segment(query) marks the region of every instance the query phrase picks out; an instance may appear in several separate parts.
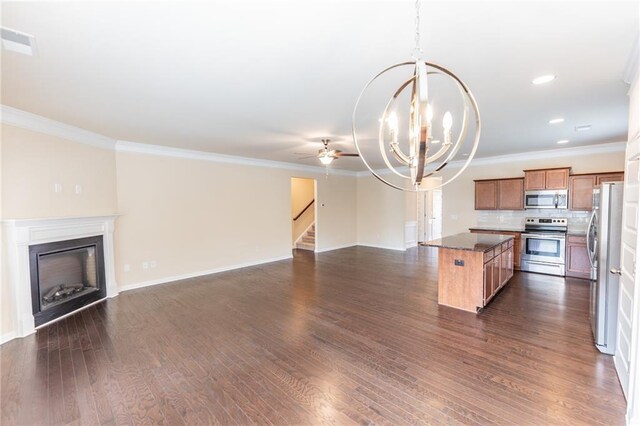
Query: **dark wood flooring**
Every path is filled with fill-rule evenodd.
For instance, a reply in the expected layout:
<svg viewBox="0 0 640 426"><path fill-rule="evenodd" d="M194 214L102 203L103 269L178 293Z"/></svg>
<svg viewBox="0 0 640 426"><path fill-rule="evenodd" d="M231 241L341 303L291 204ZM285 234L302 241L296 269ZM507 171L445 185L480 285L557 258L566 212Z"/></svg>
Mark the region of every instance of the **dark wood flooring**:
<svg viewBox="0 0 640 426"><path fill-rule="evenodd" d="M37 334L1 346L1 425L54 424L341 424L623 424L625 404L610 357L599 353L593 346L588 320L588 286L584 281L518 273L482 314L476 315L437 305L436 265L430 248L411 249L405 253L360 247L319 254L296 252L294 259L128 292L40 330Z"/></svg>

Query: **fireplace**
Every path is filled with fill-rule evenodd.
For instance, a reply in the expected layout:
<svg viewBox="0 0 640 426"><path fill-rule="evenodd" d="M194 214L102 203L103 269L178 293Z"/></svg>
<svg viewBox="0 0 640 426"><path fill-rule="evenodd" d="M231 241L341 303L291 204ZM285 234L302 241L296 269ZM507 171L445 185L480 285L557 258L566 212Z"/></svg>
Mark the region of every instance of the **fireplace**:
<svg viewBox="0 0 640 426"><path fill-rule="evenodd" d="M39 326L101 299L105 298L106 294L103 237L99 236L90 237L39 244L29 246L29 260L31 283L31 299L35 326Z"/></svg>

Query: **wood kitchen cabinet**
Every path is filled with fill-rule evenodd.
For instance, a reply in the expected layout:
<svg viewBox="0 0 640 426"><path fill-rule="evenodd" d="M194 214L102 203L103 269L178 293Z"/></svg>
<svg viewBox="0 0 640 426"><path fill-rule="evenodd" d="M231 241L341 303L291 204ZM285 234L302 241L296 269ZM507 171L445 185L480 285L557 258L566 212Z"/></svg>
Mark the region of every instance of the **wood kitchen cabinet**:
<svg viewBox="0 0 640 426"><path fill-rule="evenodd" d="M498 206L498 185L496 180L489 180L487 181L475 181L475 210L496 210Z"/></svg>
<svg viewBox="0 0 640 426"><path fill-rule="evenodd" d="M524 187L525 191L534 190L549 190L568 189L570 168L554 168L552 169L547 169L525 170Z"/></svg>
<svg viewBox="0 0 640 426"><path fill-rule="evenodd" d="M516 178L514 179L504 179L498 180L498 210L524 210L524 178Z"/></svg>
<svg viewBox="0 0 640 426"><path fill-rule="evenodd" d="M624 172L614 172L612 173L601 173L574 175L569 176L569 209L579 211L591 211L593 200L593 189L601 184L605 182L613 182L624 181Z"/></svg>
<svg viewBox="0 0 640 426"><path fill-rule="evenodd" d="M590 277L591 265L588 253L586 236L578 235L567 235L566 254L566 276L569 277L589 279Z"/></svg>
<svg viewBox="0 0 640 426"><path fill-rule="evenodd" d="M514 270L520 270L520 261L522 249L522 241L520 232L510 231L505 231L473 228L469 228L470 232L475 233L495 234L510 235L514 237L514 239L511 245L512 247L512 251L511 262Z"/></svg>
<svg viewBox="0 0 640 426"><path fill-rule="evenodd" d="M422 245L438 248L438 304L476 313L480 311L488 304L501 288L505 286L513 274L510 261L512 258L513 240L512 236L498 235L482 235L471 233L461 233L428 242Z"/></svg>
<svg viewBox="0 0 640 426"><path fill-rule="evenodd" d="M509 178L507 179L475 180L475 210L524 210L524 178Z"/></svg>
<svg viewBox="0 0 640 426"><path fill-rule="evenodd" d="M487 261L485 252L484 275L484 281L483 285L484 291L483 297L485 306L509 280L513 275L513 239L508 242L504 243L493 250L490 255L491 258Z"/></svg>
<svg viewBox="0 0 640 426"><path fill-rule="evenodd" d="M596 184L596 175L577 175L575 176L570 176L569 181L569 206L570 210L588 211L592 209L593 199L593 189Z"/></svg>
<svg viewBox="0 0 640 426"><path fill-rule="evenodd" d="M623 172L620 172L616 173L604 173L596 175L596 185L599 185L606 182L623 182L624 180L624 174Z"/></svg>

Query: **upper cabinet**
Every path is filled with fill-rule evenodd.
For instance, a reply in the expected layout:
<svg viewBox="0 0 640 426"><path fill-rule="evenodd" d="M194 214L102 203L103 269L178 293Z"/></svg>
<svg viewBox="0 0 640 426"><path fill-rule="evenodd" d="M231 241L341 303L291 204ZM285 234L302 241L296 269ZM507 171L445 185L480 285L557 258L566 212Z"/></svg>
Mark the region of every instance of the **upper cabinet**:
<svg viewBox="0 0 640 426"><path fill-rule="evenodd" d="M599 174L596 176L597 182L596 180L596 185L599 185L606 182L623 182L624 180L624 172L619 172L615 173L611 173Z"/></svg>
<svg viewBox="0 0 640 426"><path fill-rule="evenodd" d="M593 189L596 184L596 175L576 175L569 178L570 183L569 190L569 206L570 210L580 210L584 211L592 209L593 197Z"/></svg>
<svg viewBox="0 0 640 426"><path fill-rule="evenodd" d="M555 168L552 169L525 170L524 187L525 191L536 190L544 190L548 189L552 190L559 189L568 189L570 168Z"/></svg>
<svg viewBox="0 0 640 426"><path fill-rule="evenodd" d="M475 181L475 210L496 210L498 205L498 185L496 180L485 180L483 181Z"/></svg>
<svg viewBox="0 0 640 426"><path fill-rule="evenodd" d="M498 181L498 210L524 210L524 178L517 178L515 179L503 179Z"/></svg>
<svg viewBox="0 0 640 426"><path fill-rule="evenodd" d="M624 172L615 172L613 173L585 174L586 175L571 175L569 178L569 210L588 211L592 210L593 196L593 188L603 183L608 182L613 182L624 181Z"/></svg>
<svg viewBox="0 0 640 426"><path fill-rule="evenodd" d="M509 179L479 180L475 180L475 210L522 210L524 207L524 178L511 178Z"/></svg>

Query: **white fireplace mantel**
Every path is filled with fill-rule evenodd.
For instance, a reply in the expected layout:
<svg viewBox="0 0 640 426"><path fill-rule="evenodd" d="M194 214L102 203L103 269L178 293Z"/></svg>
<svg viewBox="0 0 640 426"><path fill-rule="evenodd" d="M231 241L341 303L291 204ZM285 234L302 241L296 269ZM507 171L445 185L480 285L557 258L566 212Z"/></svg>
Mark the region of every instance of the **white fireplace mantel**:
<svg viewBox="0 0 640 426"><path fill-rule="evenodd" d="M32 311L31 288L29 261L29 245L40 244L93 236L103 236L106 288L106 297L115 297L118 293L115 277L113 235L116 215L109 216L55 218L47 219L19 219L2 221L3 231L5 242L7 275L9 282L10 297L13 302L15 337L23 337L35 332L34 316Z"/></svg>

